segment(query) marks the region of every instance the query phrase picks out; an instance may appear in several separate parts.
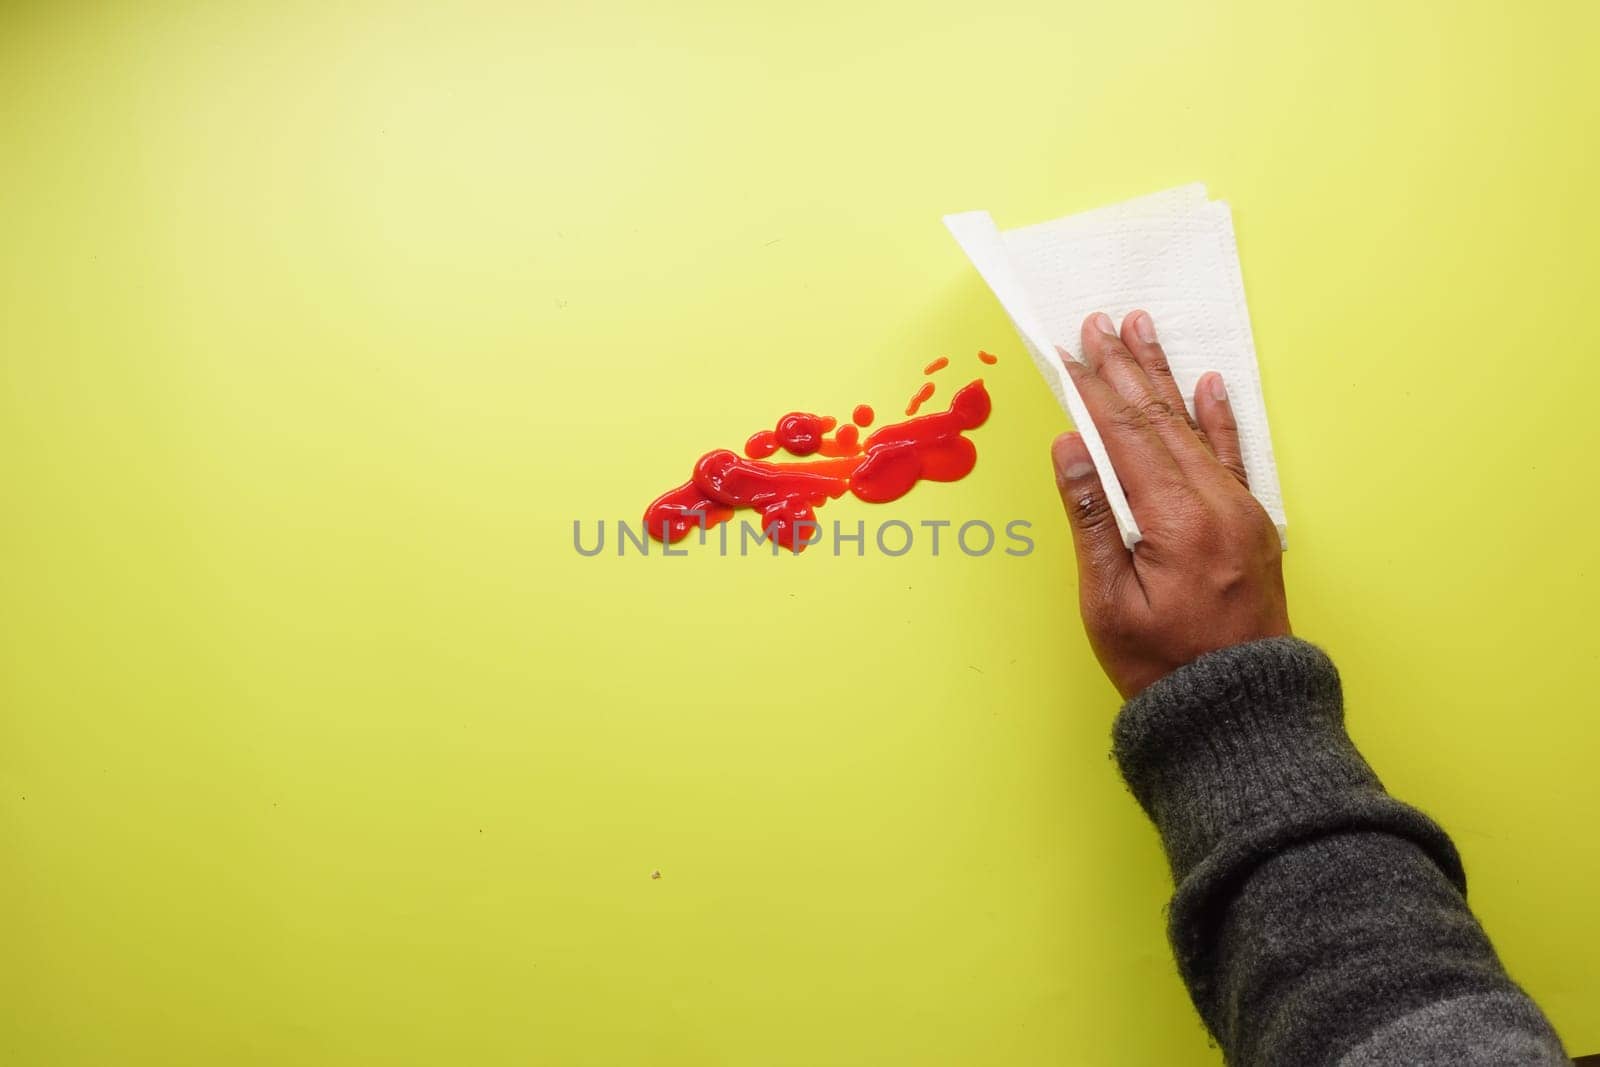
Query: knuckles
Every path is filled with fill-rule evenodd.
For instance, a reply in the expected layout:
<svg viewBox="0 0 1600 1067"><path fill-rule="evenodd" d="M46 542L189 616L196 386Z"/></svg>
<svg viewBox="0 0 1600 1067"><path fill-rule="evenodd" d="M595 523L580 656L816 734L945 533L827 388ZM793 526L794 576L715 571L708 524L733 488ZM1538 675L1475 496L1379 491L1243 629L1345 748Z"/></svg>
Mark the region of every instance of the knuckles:
<svg viewBox="0 0 1600 1067"><path fill-rule="evenodd" d="M1164 356L1149 356L1140 364L1150 378L1172 379L1173 375L1169 362Z"/></svg>
<svg viewBox="0 0 1600 1067"><path fill-rule="evenodd" d="M1168 402L1156 396L1145 396L1137 403L1136 408L1147 422L1154 424L1171 419L1173 415L1172 407Z"/></svg>
<svg viewBox="0 0 1600 1067"><path fill-rule="evenodd" d="M1248 543L1260 543L1267 539L1275 546L1279 546L1276 528L1266 510L1248 489L1235 494L1230 494L1233 504L1225 518L1234 539ZM1281 553L1281 546L1275 550Z"/></svg>
<svg viewBox="0 0 1600 1067"><path fill-rule="evenodd" d="M1075 494L1070 503L1071 519L1075 526L1086 531L1097 531L1115 520L1108 500L1103 492L1098 490L1090 490Z"/></svg>
<svg viewBox="0 0 1600 1067"><path fill-rule="evenodd" d="M1109 419L1113 432L1128 434L1141 432L1149 425L1149 421L1144 411L1140 407L1128 404L1123 404L1114 409L1109 415Z"/></svg>

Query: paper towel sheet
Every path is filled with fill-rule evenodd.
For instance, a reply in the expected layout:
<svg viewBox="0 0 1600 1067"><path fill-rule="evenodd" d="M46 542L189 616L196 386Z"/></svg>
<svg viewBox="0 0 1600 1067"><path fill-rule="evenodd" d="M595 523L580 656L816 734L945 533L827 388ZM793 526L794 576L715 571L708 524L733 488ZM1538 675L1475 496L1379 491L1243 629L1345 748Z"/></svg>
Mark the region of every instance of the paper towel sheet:
<svg viewBox="0 0 1600 1067"><path fill-rule="evenodd" d="M1057 345L1081 360L1080 331L1084 318L1103 310L1118 320L1139 307L1153 315L1164 350L1190 411L1195 384L1203 373L1214 370L1223 375L1240 429L1241 451L1252 490L1284 537L1286 526L1229 209L1225 203L1208 201L1204 185L1196 183L1087 212L1001 233L984 211L947 216L945 223L1007 312L1041 374L1084 438L1126 545L1131 548L1141 536L1099 435L1055 351Z"/></svg>

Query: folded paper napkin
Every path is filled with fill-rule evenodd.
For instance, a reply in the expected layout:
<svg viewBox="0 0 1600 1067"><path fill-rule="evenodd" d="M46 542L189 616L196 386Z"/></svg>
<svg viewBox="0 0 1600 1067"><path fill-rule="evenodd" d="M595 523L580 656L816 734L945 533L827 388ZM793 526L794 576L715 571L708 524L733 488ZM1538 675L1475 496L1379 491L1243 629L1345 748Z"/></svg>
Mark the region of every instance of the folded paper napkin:
<svg viewBox="0 0 1600 1067"><path fill-rule="evenodd" d="M1023 228L1000 232L986 211L949 215L944 221L1013 322L1035 364L1084 439L1103 484L1124 542L1130 548L1140 540L1139 530L1100 437L1056 351L1057 346L1081 360L1080 331L1084 318L1103 310L1117 320L1136 308L1146 309L1155 319L1164 350L1191 412L1195 385L1202 373L1213 370L1223 375L1239 427L1243 459L1252 492L1267 510L1283 539L1286 526L1230 213L1226 203L1208 201L1205 186L1197 183Z"/></svg>

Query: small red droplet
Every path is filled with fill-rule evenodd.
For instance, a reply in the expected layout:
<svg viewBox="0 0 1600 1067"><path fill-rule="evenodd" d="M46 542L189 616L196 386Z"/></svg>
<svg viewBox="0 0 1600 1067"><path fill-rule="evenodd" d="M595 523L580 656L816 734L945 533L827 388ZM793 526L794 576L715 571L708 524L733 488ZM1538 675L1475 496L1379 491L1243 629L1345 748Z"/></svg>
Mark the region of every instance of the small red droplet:
<svg viewBox="0 0 1600 1067"><path fill-rule="evenodd" d="M940 357L927 364L924 369L924 374L929 375L947 366L949 362L948 357Z"/></svg>
<svg viewBox="0 0 1600 1067"><path fill-rule="evenodd" d="M983 363L992 365L996 363L998 357L985 351L979 350L978 357Z"/></svg>
<svg viewBox="0 0 1600 1067"><path fill-rule="evenodd" d="M796 411L785 416L778 421L775 432L777 443L787 451L796 456L811 455L820 447L822 436L827 431L820 416Z"/></svg>
<svg viewBox="0 0 1600 1067"><path fill-rule="evenodd" d="M871 406L864 404L855 407L852 417L854 423L860 427L867 427L872 424L874 417L874 412Z"/></svg>
<svg viewBox="0 0 1600 1067"><path fill-rule="evenodd" d="M745 453L749 458L762 459L770 456L777 450L778 445L775 433L771 430L762 430L752 435L745 444Z"/></svg>

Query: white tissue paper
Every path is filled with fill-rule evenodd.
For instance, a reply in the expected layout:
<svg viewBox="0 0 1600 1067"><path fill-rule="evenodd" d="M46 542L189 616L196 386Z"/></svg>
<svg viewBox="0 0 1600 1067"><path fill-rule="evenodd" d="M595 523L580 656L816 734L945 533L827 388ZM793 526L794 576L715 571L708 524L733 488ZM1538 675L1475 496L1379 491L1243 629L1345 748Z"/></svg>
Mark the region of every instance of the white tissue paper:
<svg viewBox="0 0 1600 1067"><path fill-rule="evenodd" d="M1040 224L1001 232L983 210L947 216L945 223L1011 319L1032 359L1084 440L1101 480L1123 539L1131 550L1141 535L1098 432L1054 349L1058 346L1081 360L1080 331L1084 318L1098 310L1117 320L1138 307L1153 315L1164 351L1192 415L1193 391L1202 373L1215 370L1223 376L1239 427L1242 455L1252 492L1268 512L1286 545L1285 520L1229 208L1223 202L1209 202L1204 185L1196 183Z"/></svg>

